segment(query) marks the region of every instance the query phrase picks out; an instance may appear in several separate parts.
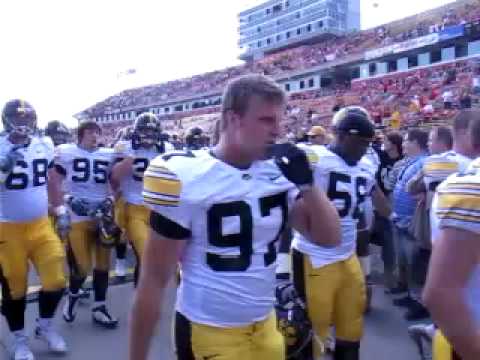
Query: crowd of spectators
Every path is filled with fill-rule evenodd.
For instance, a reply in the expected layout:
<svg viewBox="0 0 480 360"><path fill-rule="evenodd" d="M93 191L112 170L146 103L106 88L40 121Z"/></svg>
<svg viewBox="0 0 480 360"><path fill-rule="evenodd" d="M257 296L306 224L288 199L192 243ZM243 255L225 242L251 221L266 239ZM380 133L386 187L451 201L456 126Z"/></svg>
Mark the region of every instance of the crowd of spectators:
<svg viewBox="0 0 480 360"><path fill-rule="evenodd" d="M284 137L291 139L302 138L312 125L320 125L329 128L332 112L339 107L350 105L359 105L366 108L379 128L405 128L409 127L439 125L447 122L456 115L459 109L471 107L477 100L480 89L480 65L478 59L474 58L370 79L354 81L350 89L346 88L323 90L314 90L291 94L282 128ZM209 108L197 109L187 114L178 114L161 119L165 133L183 138L187 130L194 126L199 126L209 135L213 134L214 123L220 116L220 106L214 106ZM118 128L128 125L128 121L104 124L104 142L108 143L112 141Z"/></svg>
<svg viewBox="0 0 480 360"><path fill-rule="evenodd" d="M380 26L376 28L327 39L312 45L306 45L283 51L269 55L262 59L245 63L245 64L170 82L133 89L126 90L95 105L85 112L90 116L102 115L106 112L121 109L127 109L134 106L146 106L154 104L160 104L167 100L179 99L196 95L220 91L230 79L249 73L259 73L267 75L276 76L294 71L299 71L343 58L348 55L359 54L367 50L410 39L443 29L445 27L480 19L480 6L474 6L474 1L464 1L462 5L453 7L442 14L438 11L432 11L411 17L395 23Z"/></svg>

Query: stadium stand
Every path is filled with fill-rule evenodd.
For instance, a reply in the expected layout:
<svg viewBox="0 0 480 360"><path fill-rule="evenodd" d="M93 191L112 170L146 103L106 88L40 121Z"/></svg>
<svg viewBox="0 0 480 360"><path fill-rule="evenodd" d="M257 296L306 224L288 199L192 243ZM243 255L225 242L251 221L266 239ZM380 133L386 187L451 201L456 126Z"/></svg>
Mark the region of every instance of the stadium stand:
<svg viewBox="0 0 480 360"><path fill-rule="evenodd" d="M104 122L106 144L112 140L116 129L131 122L136 113L146 110L165 109L157 114L164 122L164 128L167 133L182 135L186 126L192 123L189 119L210 115L201 125L207 133L212 129L214 121L218 116L221 91L229 80L243 74L258 73L269 75L278 80L293 78L303 73L309 73L320 67L332 67L362 59L365 52L441 32L449 27L478 22L480 18L479 0L463 0L392 23L313 44L285 50L242 65L161 84L126 90L103 101L78 114L78 118L97 118ZM310 126L317 123L327 126L333 108L337 105L360 104L369 110L379 126L387 126L393 115L400 118L402 126L421 125L450 119L461 106L461 97L467 103L476 101L474 82L479 68L476 58L470 56L411 69L357 79L347 78L335 79L321 88L290 91L290 104L285 121L285 133L299 136ZM188 105L177 105L184 100ZM130 114L118 117L118 113Z"/></svg>

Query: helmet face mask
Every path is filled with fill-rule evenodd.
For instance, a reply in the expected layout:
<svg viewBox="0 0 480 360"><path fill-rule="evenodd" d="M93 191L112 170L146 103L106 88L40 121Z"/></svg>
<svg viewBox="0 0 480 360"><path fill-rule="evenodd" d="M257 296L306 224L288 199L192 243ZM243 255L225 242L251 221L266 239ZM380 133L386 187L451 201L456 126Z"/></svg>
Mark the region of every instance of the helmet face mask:
<svg viewBox="0 0 480 360"><path fill-rule="evenodd" d="M55 146L56 146L70 142L70 134L68 133L59 132L51 136L53 142Z"/></svg>
<svg viewBox="0 0 480 360"><path fill-rule="evenodd" d="M144 146L151 146L157 143L159 139L158 133L158 129L157 129L150 127L141 127L137 129L136 129L135 133L138 139L140 144Z"/></svg>

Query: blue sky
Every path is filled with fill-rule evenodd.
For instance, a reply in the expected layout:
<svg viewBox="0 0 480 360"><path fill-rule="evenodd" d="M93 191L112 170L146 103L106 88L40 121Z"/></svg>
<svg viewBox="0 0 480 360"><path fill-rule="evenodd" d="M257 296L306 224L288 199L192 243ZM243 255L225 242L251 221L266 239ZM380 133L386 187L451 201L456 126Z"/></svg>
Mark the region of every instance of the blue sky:
<svg viewBox="0 0 480 360"><path fill-rule="evenodd" d="M17 0L0 2L0 42L2 49L0 60L0 104L12 98L20 97L32 103L37 110L41 127L53 119L62 120L70 126L75 126L73 114L125 88L161 82L238 64L237 29L237 14L244 9L262 2L257 0L177 0L173 1L135 0L85 0L81 1L65 0ZM453 0L362 0L362 28L368 28L448 3ZM117 77L120 72L132 68L137 70L135 75Z"/></svg>

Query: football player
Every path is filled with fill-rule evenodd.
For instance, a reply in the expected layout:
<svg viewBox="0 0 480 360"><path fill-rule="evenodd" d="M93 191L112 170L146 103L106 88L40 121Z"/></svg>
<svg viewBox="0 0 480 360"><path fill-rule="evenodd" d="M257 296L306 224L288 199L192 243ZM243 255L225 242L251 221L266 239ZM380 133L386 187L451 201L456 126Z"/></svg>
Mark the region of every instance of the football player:
<svg viewBox="0 0 480 360"><path fill-rule="evenodd" d="M388 212L383 198L376 193L380 190L375 186L375 175L370 164L362 160L374 136L374 125L365 109L358 107L346 107L336 113L333 120L335 135L334 143L326 147L313 145L309 148L316 156L317 162L314 166L315 185L324 191L337 208L342 228L341 243L339 247L329 248L315 244L301 233L296 232L292 243L293 251L292 258L295 287L300 296L305 299L309 315L316 335L324 342L328 335L331 324L335 327L336 343L334 354L334 360L358 360L360 344L363 330L363 315L366 303L365 281L360 264L356 255L357 231L357 224L364 220L363 203L370 192L375 206L383 212ZM314 359L320 358L322 350L316 341L313 345ZM305 351L313 352L311 347Z"/></svg>
<svg viewBox="0 0 480 360"><path fill-rule="evenodd" d="M66 322L74 322L76 314L76 306L80 296L79 291L85 280L92 270L92 256L95 260L93 268L93 286L95 301L92 308L92 318L95 323L109 329L117 326L118 320L110 314L106 306L110 261L110 248L100 240L104 238L99 235L99 223L94 217L99 210L107 214L112 211L113 205L108 181L109 171L113 158L113 150L97 146L101 131L99 125L93 121L85 121L78 126L78 144L68 144L60 145L56 150L55 163L50 182L60 187L64 181L67 189L67 201L72 217L72 228L68 235L67 244L67 254L70 271L70 277L69 292L63 310L63 317ZM64 205L63 197L51 198L54 206Z"/></svg>
<svg viewBox="0 0 480 360"><path fill-rule="evenodd" d="M373 292L373 286L370 282L371 262L369 244L370 246L370 238L374 220L373 200L371 194L367 193L364 200L359 208L359 215L357 225L357 247L356 252L364 275L366 280L367 299L366 308L367 313L370 310ZM366 153L361 160L361 163L369 169L371 173L376 177L379 170L380 160L378 155L373 146L369 146ZM381 201L386 205L387 201L379 187L374 193L379 197L383 197Z"/></svg>
<svg viewBox="0 0 480 360"><path fill-rule="evenodd" d="M433 210L431 206L437 187L453 173L464 173L467 169L474 158L480 156L480 149L476 149L472 143L472 135L471 130L474 126L474 122L479 121L478 114L474 111L461 111L454 120L452 137L448 137L447 129L441 128L431 129L429 147L432 155L426 159L422 169L417 176L408 183L409 192L416 193L426 192L426 207L428 211L432 210L430 215L432 219L431 224L431 239L437 238L438 228L435 223ZM409 334L416 343L421 353L424 352L423 345L425 339L429 346L435 332L435 327L431 324L417 324L409 327Z"/></svg>
<svg viewBox="0 0 480 360"><path fill-rule="evenodd" d="M26 291L28 282L29 262L33 264L40 278L42 288L39 294L39 315L35 330L36 337L45 340L52 352L65 353L67 349L64 339L53 329L52 320L65 288L65 276L63 268L65 254L61 242L50 225L48 215L47 172L53 158L53 144L49 138L36 136L37 115L30 103L20 100L13 100L6 103L2 113L2 121L6 135L0 138L0 281L2 291L2 314L6 319L12 338L8 347L12 360L32 360L34 357L28 346L28 338L24 328L24 318L26 307ZM57 219L57 225L65 230L69 225L65 207L58 206L53 209ZM61 186L53 186L48 189L51 193L61 193Z"/></svg>
<svg viewBox="0 0 480 360"><path fill-rule="evenodd" d="M285 108L285 94L274 82L263 76L251 75L233 80L227 87L223 96L221 133L218 145L212 149L168 154L152 161L144 176L144 200L152 206L150 238L146 246L133 312L130 336L130 359L142 360L146 359L166 287L180 261L182 280L178 291L176 310L176 346L179 359L220 359L225 360L284 359L284 341L276 327L274 304L276 253L276 242L288 222L311 239L325 246L335 246L339 241L340 232L338 216L323 192L313 187L313 175L305 153L291 144L273 145L280 132L280 124ZM267 160L270 154L276 160Z"/></svg>
<svg viewBox="0 0 480 360"><path fill-rule="evenodd" d="M467 360L480 358L480 304L478 300L480 296L480 244L479 239L480 231L478 211L479 207L480 190L480 162L477 157L466 171L452 175L439 185L432 206L433 211L432 226L438 229L434 233L432 252L427 279L423 296L423 300L441 331L438 331L434 341L434 360L453 360L460 359ZM480 152L480 112L476 110L465 110L459 114L470 117L471 144Z"/></svg>
<svg viewBox="0 0 480 360"><path fill-rule="evenodd" d="M174 150L172 145L167 142L160 139L161 127L159 120L153 113L146 112L137 116L134 123L132 138L131 140L122 140L117 143L115 147L116 164L113 167L110 179L114 188L119 189L117 192L124 202L124 211L123 218L126 237L131 243L137 258L137 265L135 269L135 284L138 279L138 273L140 262L148 235L148 227L150 211L144 204L142 195L143 185L143 175L151 160L160 154Z"/></svg>
<svg viewBox="0 0 480 360"><path fill-rule="evenodd" d="M64 144L71 142L71 134L68 128L63 124L59 121L55 120L54 121L50 121L47 125L45 129L45 135L51 138L55 147Z"/></svg>
<svg viewBox="0 0 480 360"><path fill-rule="evenodd" d="M126 222L125 203L118 185L116 187L112 183L115 199L115 221L122 231L122 235L115 246L116 261L115 262L115 272L116 276L122 278L126 276L127 272L127 264L126 260L127 248L127 239L125 233ZM128 142L132 140L133 127L130 125L118 130L113 146L115 147L119 142L124 141Z"/></svg>

